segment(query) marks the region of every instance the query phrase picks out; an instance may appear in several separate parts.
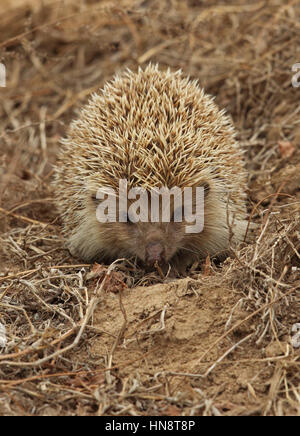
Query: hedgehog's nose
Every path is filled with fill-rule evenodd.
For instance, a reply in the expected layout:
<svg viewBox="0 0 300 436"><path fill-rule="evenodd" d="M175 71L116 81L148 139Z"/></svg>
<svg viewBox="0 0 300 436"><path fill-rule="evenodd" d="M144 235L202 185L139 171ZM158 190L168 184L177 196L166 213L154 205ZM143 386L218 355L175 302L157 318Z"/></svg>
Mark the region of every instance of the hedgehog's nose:
<svg viewBox="0 0 300 436"><path fill-rule="evenodd" d="M155 262L161 263L164 259L165 254L164 252L164 248L160 242L156 241L154 242L149 242L146 247L146 262L151 265L154 265Z"/></svg>

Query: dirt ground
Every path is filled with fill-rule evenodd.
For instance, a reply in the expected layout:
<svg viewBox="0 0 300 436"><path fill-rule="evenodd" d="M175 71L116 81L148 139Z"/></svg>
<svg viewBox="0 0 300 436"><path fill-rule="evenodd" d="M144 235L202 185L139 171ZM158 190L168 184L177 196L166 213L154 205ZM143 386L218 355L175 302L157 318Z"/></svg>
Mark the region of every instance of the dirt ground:
<svg viewBox="0 0 300 436"><path fill-rule="evenodd" d="M300 336L296 333L300 319L300 96L292 66L300 61L300 6L298 1L216 1L178 0L66 1L11 0L0 4L0 62L6 66L6 85L0 91L0 415L154 415L158 416L235 415L300 415ZM65 248L50 183L61 136L91 92L100 87L118 71L143 67L150 62L159 63L161 68L182 69L184 74L198 81L233 118L249 175L248 207L250 219L259 225L254 239L232 249L223 264L212 258L194 265L181 277L166 277L144 271L131 263L120 261L113 265L86 265L71 257Z"/></svg>

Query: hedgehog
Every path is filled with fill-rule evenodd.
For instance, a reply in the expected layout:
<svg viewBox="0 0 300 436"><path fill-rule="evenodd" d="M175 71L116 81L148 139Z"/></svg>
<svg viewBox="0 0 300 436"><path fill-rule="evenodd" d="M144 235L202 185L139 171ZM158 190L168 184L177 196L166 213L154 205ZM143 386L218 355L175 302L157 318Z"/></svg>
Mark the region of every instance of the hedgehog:
<svg viewBox="0 0 300 436"><path fill-rule="evenodd" d="M184 75L181 70L174 72L169 69L163 71L156 65L149 64L145 69L139 68L136 73L129 70L118 74L101 89L92 94L87 104L80 110L77 118L71 122L65 137L61 139L61 147L55 169L54 188L57 206L61 216L66 245L72 255L86 262L110 262L119 258L135 258L150 269L155 265L179 265L184 268L209 256L224 256L231 245L242 241L247 227L246 212L246 174L243 157L231 119L224 111L219 109L211 96L205 93L196 80L192 80ZM98 220L97 209L101 202L96 193L103 188L113 189L115 200L119 199L120 180L126 180L126 192L138 187L147 193L164 188L192 189L192 204L195 200L196 187L203 189L203 225L200 232L186 232L187 221L174 219L174 199L170 202L172 211L168 222L161 220L132 220L118 212L115 221Z"/></svg>

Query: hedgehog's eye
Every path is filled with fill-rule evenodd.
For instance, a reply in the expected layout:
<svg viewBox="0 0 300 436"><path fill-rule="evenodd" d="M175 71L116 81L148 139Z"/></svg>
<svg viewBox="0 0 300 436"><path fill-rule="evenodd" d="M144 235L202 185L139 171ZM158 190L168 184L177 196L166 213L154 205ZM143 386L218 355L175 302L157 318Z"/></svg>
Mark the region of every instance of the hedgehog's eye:
<svg viewBox="0 0 300 436"><path fill-rule="evenodd" d="M133 225L134 223L130 218L128 213L127 215L127 224L129 225Z"/></svg>
<svg viewBox="0 0 300 436"><path fill-rule="evenodd" d="M130 225L134 225L135 224L135 220L134 222L130 216L130 213L127 213L127 224Z"/></svg>
<svg viewBox="0 0 300 436"><path fill-rule="evenodd" d="M124 211L125 212L120 212L120 217L119 221L122 223L127 224L125 225L130 225L134 224L133 221L130 220L129 214Z"/></svg>
<svg viewBox="0 0 300 436"><path fill-rule="evenodd" d="M171 217L171 222L179 223L183 221L184 213L184 205L182 205L174 210Z"/></svg>

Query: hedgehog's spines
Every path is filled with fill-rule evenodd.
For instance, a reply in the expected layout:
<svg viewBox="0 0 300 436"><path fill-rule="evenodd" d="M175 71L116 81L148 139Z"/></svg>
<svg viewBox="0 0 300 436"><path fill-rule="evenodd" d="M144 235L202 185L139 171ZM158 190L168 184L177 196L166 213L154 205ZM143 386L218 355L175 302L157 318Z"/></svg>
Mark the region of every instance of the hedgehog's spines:
<svg viewBox="0 0 300 436"><path fill-rule="evenodd" d="M232 217L236 216L237 241L244 225L245 206L246 176L242 161L244 151L240 150L231 118L216 106L214 98L204 93L197 80L184 77L181 70L173 72L168 68L161 72L157 64L149 64L144 70L140 66L136 74L128 69L123 73L118 74L101 89L92 93L86 106L81 109L77 119L70 124L67 136L60 141L62 146L55 172L54 186L58 206L63 218L63 229L73 253L81 253L86 259L97 251L108 254L108 236L102 232L102 228L90 203L90 197L100 186L110 186L118 190L120 178L128 180L128 187L142 186L149 190L153 187L196 186L208 181L210 188L206 209L207 229L200 235L183 239L199 244L199 252L203 253L204 247L212 252L214 245L218 250L226 245L225 240L228 235L226 211L228 194L231 198L229 212ZM124 251L121 240L128 241L126 233L118 242Z"/></svg>

